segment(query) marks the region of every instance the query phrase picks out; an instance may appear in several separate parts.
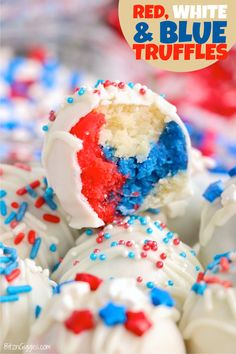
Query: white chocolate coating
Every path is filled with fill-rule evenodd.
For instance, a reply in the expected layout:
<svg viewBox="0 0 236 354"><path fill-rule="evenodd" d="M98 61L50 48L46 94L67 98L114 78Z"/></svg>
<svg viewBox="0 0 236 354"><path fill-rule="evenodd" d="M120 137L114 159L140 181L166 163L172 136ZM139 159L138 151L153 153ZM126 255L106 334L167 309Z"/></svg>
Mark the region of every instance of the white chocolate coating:
<svg viewBox="0 0 236 354"><path fill-rule="evenodd" d="M55 191L63 207L70 217L69 224L73 227L78 229L84 227L98 227L104 225L104 223L90 205L87 199L82 193L81 170L77 160L77 154L82 148L83 142L79 139L70 134L71 128L83 117L96 108L104 106L115 105L128 105L153 106L157 108L164 118L164 124L174 120L180 127L185 135L188 152L190 148L190 140L186 128L176 112L176 108L170 104L163 98L144 86L137 84L132 88L126 85L122 89L113 86L105 87L100 84L97 89L99 93L94 93L94 88L90 87L85 87L86 92L81 96L76 93L71 96L73 103L65 103L57 114L54 122L49 124L49 130L45 135L45 139L43 151L43 164L47 172L47 176L50 184ZM189 193L188 168L183 175L173 177L173 187L168 180L167 185L164 178L156 190L154 187L153 194L149 194L144 202L145 208L152 207L157 207L186 196ZM140 88L145 88L145 95L140 94ZM154 197L157 193L158 198ZM157 135L161 133L158 130Z"/></svg>
<svg viewBox="0 0 236 354"><path fill-rule="evenodd" d="M187 299L183 309L183 316L180 322L180 328L186 343L188 353L197 353L201 354L210 353L235 353L236 343L236 262L235 252L233 256L234 260L231 264L229 270L225 272L219 273L208 271L206 272L206 276L217 277L216 281L212 283L207 283L206 289L202 295L191 291ZM217 284L219 278L220 281L230 281L233 286L225 287L221 284Z"/></svg>
<svg viewBox="0 0 236 354"><path fill-rule="evenodd" d="M49 280L49 274L48 270L44 270L40 267L35 265L35 262L29 259L23 260L18 259L18 269L20 269L20 274L17 278L10 282L6 280L5 276L1 275L0 278L0 297L6 294L6 290L8 286L14 286L29 285L33 288L30 292L19 294L19 300L17 301L0 303L0 326L1 330L0 337L0 349L1 353L9 353L9 348L3 346L6 344L18 345L26 343L31 327L36 319L35 313L37 305L43 308L52 296L53 292L52 288L55 284L53 281ZM19 349L14 352L20 352L20 347ZM0 250L0 256L2 256L1 249Z"/></svg>
<svg viewBox="0 0 236 354"><path fill-rule="evenodd" d="M53 199L57 206L57 210L51 210L46 203L39 208L35 208L34 204L37 198L43 195L45 191L43 179L43 170L35 168L31 171L27 171L17 167L8 165L1 165L2 173L0 179L1 189L5 191L6 195L2 199L7 206L7 216L0 215L0 241L11 247L16 247L19 255L23 259L30 257L32 246L28 241L28 232L32 230L36 231L36 237L41 237L41 244L36 258L35 259L37 265L50 269L57 264L60 258L64 256L68 249L74 245L74 241L73 232L67 224L65 216L58 205L57 200ZM12 202L17 202L19 205L23 202L28 203L28 207L23 218L15 228L11 228L10 224L5 224L5 220L12 211L18 212L11 205ZM21 196L16 194L17 190L36 180L40 180L41 185L33 190L38 194L35 198L28 193ZM54 215L60 218L60 222L56 223L48 222L42 218L45 213ZM15 237L22 232L25 234L24 239L18 244L14 243ZM56 245L56 250L50 251L51 244Z"/></svg>
<svg viewBox="0 0 236 354"><path fill-rule="evenodd" d="M199 237L200 249L199 256L204 266L211 262L215 254L223 253L229 250L236 250L236 240L235 236L236 224L236 176L230 178L224 182L224 190L219 198L215 199L213 203L206 201L201 216L201 224Z"/></svg>
<svg viewBox="0 0 236 354"><path fill-rule="evenodd" d="M161 227L159 222L154 222L148 217L134 217L124 219L121 225L109 225L99 232L93 231L93 235L87 236L86 232L79 237L77 241L77 247L71 249L65 257L57 270L53 275L56 280L61 282L74 279L77 272L88 272L104 279L112 277L120 277L124 275L135 279L142 278L141 282L136 281L143 289L147 289L147 284L152 283L159 287L167 289L177 302L177 307L181 308L190 288L195 281L200 270L201 266L196 257L194 252L189 247L178 240L176 235L171 232L167 229ZM144 250L146 240L154 243L155 250ZM101 233L104 234L102 243L97 243L96 239ZM177 245L175 245L175 239L177 239ZM94 257L95 248L97 252ZM122 240L123 244L118 244Z"/></svg>
<svg viewBox="0 0 236 354"><path fill-rule="evenodd" d="M38 322L32 329L28 344L38 345L46 343L50 345L49 353L61 354L65 352L65 347L67 353L81 353L93 354L97 353L112 354L118 353L123 354L127 353L127 349L131 353L148 353L152 354L174 353L178 354L185 353L183 341L175 323L178 318L178 314L175 309L162 306L155 307L151 304L150 299L146 296L135 286L135 282L130 279L118 279L116 280L108 281L100 286L96 291L90 291L88 284L80 282L75 282L62 286L60 295L55 295L53 299L43 313ZM142 311L153 325L140 337L130 332L121 324L109 327L104 323L98 315L98 311L109 302L124 306L130 311ZM89 309L95 318L95 327L89 330L76 334L66 328L64 322L71 314L75 310L82 310ZM171 340L167 340L168 336Z"/></svg>

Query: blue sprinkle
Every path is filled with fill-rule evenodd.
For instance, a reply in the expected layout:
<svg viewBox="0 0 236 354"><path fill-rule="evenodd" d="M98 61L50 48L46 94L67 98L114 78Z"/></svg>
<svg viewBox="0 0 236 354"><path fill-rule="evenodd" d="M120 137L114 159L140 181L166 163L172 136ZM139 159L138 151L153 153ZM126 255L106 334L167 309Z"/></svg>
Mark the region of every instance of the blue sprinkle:
<svg viewBox="0 0 236 354"><path fill-rule="evenodd" d="M200 271L200 266L197 265L195 268L196 271Z"/></svg>
<svg viewBox="0 0 236 354"><path fill-rule="evenodd" d="M56 271L60 265L61 263L61 261L58 262L54 265L53 266L51 272L52 270L52 273Z"/></svg>
<svg viewBox="0 0 236 354"><path fill-rule="evenodd" d="M207 287L207 284L205 283L196 283L192 286L191 290L195 292L195 293L199 295L203 295Z"/></svg>
<svg viewBox="0 0 236 354"><path fill-rule="evenodd" d="M226 253L217 254L214 256L214 260L220 261L221 258L227 258L229 261L230 257L230 253L232 252L224 252Z"/></svg>
<svg viewBox="0 0 236 354"><path fill-rule="evenodd" d="M161 232L163 229L158 221L155 221L154 224Z"/></svg>
<svg viewBox="0 0 236 354"><path fill-rule="evenodd" d="M52 243L49 248L50 251L52 252L56 252L57 248L56 244Z"/></svg>
<svg viewBox="0 0 236 354"><path fill-rule="evenodd" d="M1 200L0 203L0 212L2 216L6 216L7 214L7 206L4 200Z"/></svg>
<svg viewBox="0 0 236 354"><path fill-rule="evenodd" d="M87 91L83 88L80 88L78 91L78 95L80 96L85 95L83 94Z"/></svg>
<svg viewBox="0 0 236 354"><path fill-rule="evenodd" d="M196 256L196 251L192 249L191 251L190 249L190 253L194 256Z"/></svg>
<svg viewBox="0 0 236 354"><path fill-rule="evenodd" d="M11 260L11 258L4 256L0 256L0 263L9 263Z"/></svg>
<svg viewBox="0 0 236 354"><path fill-rule="evenodd" d="M28 203L27 202L23 202L20 206L16 216L16 221L21 221L24 217L25 214L28 207Z"/></svg>
<svg viewBox="0 0 236 354"><path fill-rule="evenodd" d="M104 254L100 254L99 257L100 260L102 261L106 260L106 255Z"/></svg>
<svg viewBox="0 0 236 354"><path fill-rule="evenodd" d="M8 286L6 290L8 295L13 295L17 294L24 293L32 291L32 287L29 285L22 285L18 286Z"/></svg>
<svg viewBox="0 0 236 354"><path fill-rule="evenodd" d="M33 198L36 198L37 196L37 194L35 190L29 185L28 185L24 187L26 188L24 189L26 189L28 194Z"/></svg>
<svg viewBox="0 0 236 354"><path fill-rule="evenodd" d="M48 187L48 182L46 177L44 177L43 180L44 183L46 188Z"/></svg>
<svg viewBox="0 0 236 354"><path fill-rule="evenodd" d="M152 289L154 287L154 283L150 281L146 283L146 287L150 289Z"/></svg>
<svg viewBox="0 0 236 354"><path fill-rule="evenodd" d="M68 103L71 104L75 101L74 100L72 97L68 97L67 100Z"/></svg>
<svg viewBox="0 0 236 354"><path fill-rule="evenodd" d="M5 296L0 296L0 303L11 302L17 301L19 300L19 296L17 295L3 295Z"/></svg>
<svg viewBox="0 0 236 354"><path fill-rule="evenodd" d="M51 196L52 197L54 193L53 188L51 187L47 187L45 191L44 197L45 196Z"/></svg>
<svg viewBox="0 0 236 354"><path fill-rule="evenodd" d="M129 82L128 85L131 89L132 88L136 85L132 82Z"/></svg>
<svg viewBox="0 0 236 354"><path fill-rule="evenodd" d="M186 258L186 253L185 252L181 252L179 255L184 258Z"/></svg>
<svg viewBox="0 0 236 354"><path fill-rule="evenodd" d="M231 169L230 169L228 173L230 177L232 177L236 176L236 166L235 166Z"/></svg>
<svg viewBox="0 0 236 354"><path fill-rule="evenodd" d="M42 310L42 307L38 305L35 307L35 318L37 319L39 316Z"/></svg>
<svg viewBox="0 0 236 354"><path fill-rule="evenodd" d="M153 233L153 229L151 228L147 228L146 231L148 234L152 234Z"/></svg>
<svg viewBox="0 0 236 354"><path fill-rule="evenodd" d="M16 217L16 213L12 211L5 220L4 223L5 225L6 223L6 225L11 223L15 218Z"/></svg>
<svg viewBox="0 0 236 354"><path fill-rule="evenodd" d="M147 225L147 218L145 217L140 217L140 219L139 220L141 225Z"/></svg>
<svg viewBox="0 0 236 354"><path fill-rule="evenodd" d="M118 246L118 242L114 241L112 243L111 241L110 247L113 247Z"/></svg>
<svg viewBox="0 0 236 354"><path fill-rule="evenodd" d="M99 310L99 315L106 325L110 327L113 326L120 324L124 324L126 321L126 309L124 306L120 306L115 304L111 302L108 303L108 304Z"/></svg>
<svg viewBox="0 0 236 354"><path fill-rule="evenodd" d="M105 233L104 236L105 239L110 239L111 238L111 234L109 233Z"/></svg>
<svg viewBox="0 0 236 354"><path fill-rule="evenodd" d="M50 195L45 195L44 193L44 198L46 203L49 207L51 210L57 210L57 205L52 198L54 198Z"/></svg>
<svg viewBox="0 0 236 354"><path fill-rule="evenodd" d="M167 284L170 286L173 286L174 284L175 283L171 280L168 280Z"/></svg>
<svg viewBox="0 0 236 354"><path fill-rule="evenodd" d="M131 251L128 253L128 257L131 259L134 259L135 257L135 253Z"/></svg>
<svg viewBox="0 0 236 354"><path fill-rule="evenodd" d="M32 247L31 250L29 257L29 258L33 260L37 257L38 253L41 243L41 238L39 237L37 238L36 238L35 242Z"/></svg>
<svg viewBox="0 0 236 354"><path fill-rule="evenodd" d="M91 236L93 234L93 230L91 229L86 229L85 233L87 236Z"/></svg>
<svg viewBox="0 0 236 354"><path fill-rule="evenodd" d="M5 190L0 190L0 198L2 198L6 196L7 194Z"/></svg>
<svg viewBox="0 0 236 354"><path fill-rule="evenodd" d="M50 129L49 128L48 125L43 125L42 128L43 131L46 132Z"/></svg>
<svg viewBox="0 0 236 354"><path fill-rule="evenodd" d="M156 208L149 208L147 211L152 214L157 215L160 213L160 209Z"/></svg>
<svg viewBox="0 0 236 354"><path fill-rule="evenodd" d="M166 236L168 239L172 239L174 235L174 233L170 231L166 234Z"/></svg>
<svg viewBox="0 0 236 354"><path fill-rule="evenodd" d="M96 85L95 83L94 88L96 88L105 81L103 80L99 79L101 80L97 80Z"/></svg>
<svg viewBox="0 0 236 354"><path fill-rule="evenodd" d="M156 287L152 289L150 293L151 300L153 305L157 306L162 305L170 307L172 307L176 304L175 303L173 299L169 293L163 289L161 289Z"/></svg>
<svg viewBox="0 0 236 354"><path fill-rule="evenodd" d="M134 220L130 218L127 222L127 224L132 225L134 224Z"/></svg>
<svg viewBox="0 0 236 354"><path fill-rule="evenodd" d="M165 239L164 237L162 241L166 244L170 241L169 240L167 237Z"/></svg>
<svg viewBox="0 0 236 354"><path fill-rule="evenodd" d="M93 261L95 261L97 259L97 255L95 253L91 253L90 255L90 259Z"/></svg>
<svg viewBox="0 0 236 354"><path fill-rule="evenodd" d="M205 191L203 195L204 198L211 203L215 201L214 200L220 197L224 189L224 188L223 184L221 180L219 180L209 185L207 189Z"/></svg>

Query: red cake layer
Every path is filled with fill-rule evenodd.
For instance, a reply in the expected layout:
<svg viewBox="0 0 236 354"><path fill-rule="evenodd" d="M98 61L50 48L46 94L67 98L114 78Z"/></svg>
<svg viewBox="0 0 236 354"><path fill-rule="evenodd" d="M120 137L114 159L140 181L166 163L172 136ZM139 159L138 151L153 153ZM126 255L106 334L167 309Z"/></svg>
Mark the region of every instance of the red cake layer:
<svg viewBox="0 0 236 354"><path fill-rule="evenodd" d="M78 162L81 169L82 193L87 199L91 206L98 215L105 223L109 223L113 221L115 215L116 207L120 200L120 193L124 184L126 179L118 170L116 165L112 161L107 161L99 144L99 132L105 122L105 117L103 114L93 111L81 118L78 122L69 132L83 141L83 149L77 153Z"/></svg>

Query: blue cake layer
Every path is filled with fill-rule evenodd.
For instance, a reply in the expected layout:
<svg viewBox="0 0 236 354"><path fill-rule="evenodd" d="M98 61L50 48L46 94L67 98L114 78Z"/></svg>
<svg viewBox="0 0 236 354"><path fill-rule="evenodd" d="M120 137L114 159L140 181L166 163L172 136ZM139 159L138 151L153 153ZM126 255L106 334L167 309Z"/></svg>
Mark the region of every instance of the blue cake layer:
<svg viewBox="0 0 236 354"><path fill-rule="evenodd" d="M114 155L115 150L110 147L103 147L104 154L107 160L112 161L118 166L119 172L126 176L127 179L123 187L121 199L119 204L117 207L117 211L124 215L128 215L138 209L148 195L158 182L161 179L168 177L177 175L179 171L184 171L187 169L188 161L187 149L185 136L179 125L176 122L172 121L165 125L165 127L157 142L152 145L150 152L146 160L140 163L139 163L135 157L125 158L119 158Z"/></svg>

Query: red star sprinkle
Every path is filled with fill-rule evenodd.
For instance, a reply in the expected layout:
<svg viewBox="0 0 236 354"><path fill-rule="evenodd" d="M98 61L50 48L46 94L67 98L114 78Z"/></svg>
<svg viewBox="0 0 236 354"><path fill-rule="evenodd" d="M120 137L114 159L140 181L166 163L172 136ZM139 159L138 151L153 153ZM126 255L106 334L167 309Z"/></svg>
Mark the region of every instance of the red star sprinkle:
<svg viewBox="0 0 236 354"><path fill-rule="evenodd" d="M85 273L77 273L75 277L75 281L87 282L90 286L91 291L93 291L97 290L97 289L102 282L102 279L99 278L91 274Z"/></svg>
<svg viewBox="0 0 236 354"><path fill-rule="evenodd" d="M64 322L64 324L67 329L75 334L80 334L81 332L89 330L94 328L95 324L94 323L93 315L90 310L83 310L79 311L73 311L73 312L69 318Z"/></svg>
<svg viewBox="0 0 236 354"><path fill-rule="evenodd" d="M136 312L128 311L126 312L127 320L125 324L125 328L129 331L133 333L138 336L141 336L148 330L152 327L152 323L151 323L143 312Z"/></svg>

